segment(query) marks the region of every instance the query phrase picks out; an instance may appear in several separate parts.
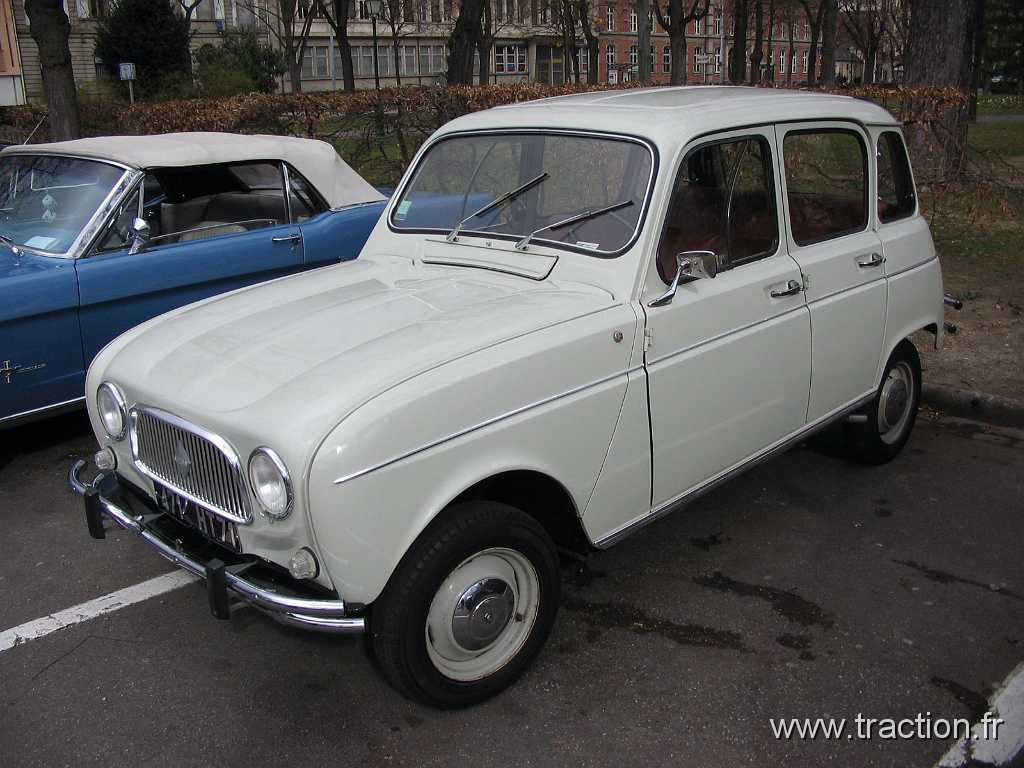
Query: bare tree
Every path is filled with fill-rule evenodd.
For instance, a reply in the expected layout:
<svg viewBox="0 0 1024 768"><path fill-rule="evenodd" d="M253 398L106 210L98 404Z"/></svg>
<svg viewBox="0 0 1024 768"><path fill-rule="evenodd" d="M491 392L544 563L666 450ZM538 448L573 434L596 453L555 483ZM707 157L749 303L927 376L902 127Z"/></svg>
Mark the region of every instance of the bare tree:
<svg viewBox="0 0 1024 768"><path fill-rule="evenodd" d="M816 79L816 73L818 53L818 47L827 4L826 0L800 0L804 10L810 30L810 46L808 52L808 58L806 78L808 84L813 84Z"/></svg>
<svg viewBox="0 0 1024 768"><path fill-rule="evenodd" d="M351 92L355 90L354 70L352 58L352 48L348 36L348 26L350 10L350 0L318 0L321 13L334 33L342 66L343 90Z"/></svg>
<svg viewBox="0 0 1024 768"><path fill-rule="evenodd" d="M596 3L591 3L591 0L576 0L577 6L577 15L586 43L588 64L587 73L587 83L592 84L598 83L599 77L599 38L590 15L596 11Z"/></svg>
<svg viewBox="0 0 1024 768"><path fill-rule="evenodd" d="M888 32L888 27L892 14L891 3L886 0L848 0L843 6L843 24L851 40L861 55L864 66L862 81L866 84L875 83L876 67L879 50Z"/></svg>
<svg viewBox="0 0 1024 768"><path fill-rule="evenodd" d="M250 12L270 34L284 54L292 91L297 93L302 91L301 73L303 61L312 23L320 4L317 0L267 0L266 8L261 8L259 0L238 0L240 5Z"/></svg>
<svg viewBox="0 0 1024 768"><path fill-rule="evenodd" d="M50 138L55 141L74 139L80 137L80 122L77 95L68 41L70 33L70 22L63 8L62 0L25 0L25 8L30 27L30 33L38 48L43 82L47 100Z"/></svg>
<svg viewBox="0 0 1024 768"><path fill-rule="evenodd" d="M401 86L401 38L405 36L407 27L415 22L415 6L412 0L384 0L381 6L381 14L379 18L385 23L390 33L395 80L396 78L396 85Z"/></svg>
<svg viewBox="0 0 1024 768"><path fill-rule="evenodd" d="M177 4L181 9L189 25L191 24L195 12L199 5L201 5L204 0L176 0Z"/></svg>
<svg viewBox="0 0 1024 768"><path fill-rule="evenodd" d="M687 81L686 25L692 21L705 19L709 13L710 0L667 0L665 3L667 14L663 13L659 0L652 0L652 4L659 26L668 33L670 44L670 59L672 63L670 81L671 85L684 85Z"/></svg>

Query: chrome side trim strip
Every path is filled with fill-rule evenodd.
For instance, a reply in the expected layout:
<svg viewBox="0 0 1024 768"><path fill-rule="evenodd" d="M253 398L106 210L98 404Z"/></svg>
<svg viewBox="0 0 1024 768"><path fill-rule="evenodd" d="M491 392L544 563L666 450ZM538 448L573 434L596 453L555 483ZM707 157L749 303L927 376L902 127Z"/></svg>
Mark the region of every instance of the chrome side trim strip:
<svg viewBox="0 0 1024 768"><path fill-rule="evenodd" d="M887 273L885 277L889 279L923 267L927 266L936 261L938 261L938 255L933 255L933 256L925 260L891 273Z"/></svg>
<svg viewBox="0 0 1024 768"><path fill-rule="evenodd" d="M227 588L244 601L269 614L282 623L305 628L336 633L362 633L365 628L365 619L345 617L346 606L342 599L321 599L297 597L266 589L227 570L225 576ZM69 483L74 491L82 495L95 490L103 512L121 527L141 537L170 562L197 576L205 578L206 567L146 528L139 518L98 492L98 487L104 476L100 475L88 485L78 477L85 466L85 461L77 461L69 470Z"/></svg>
<svg viewBox="0 0 1024 768"><path fill-rule="evenodd" d="M875 389L865 395L808 425L732 467L652 509L649 514L593 542L594 546L603 549L610 547L631 535L641 528L682 507L744 472L785 451L866 404L875 396Z"/></svg>
<svg viewBox="0 0 1024 768"><path fill-rule="evenodd" d="M26 418L37 416L41 416L51 411L56 411L62 409L70 409L78 406L84 403L86 397L79 397L30 410L3 417L0 417L0 424L8 422L14 422Z"/></svg>
<svg viewBox="0 0 1024 768"><path fill-rule="evenodd" d="M579 393L643 369L641 364L566 391L519 407L507 412L463 429L387 460L335 479L332 484L339 485L362 476L399 462L440 445L536 408Z"/></svg>

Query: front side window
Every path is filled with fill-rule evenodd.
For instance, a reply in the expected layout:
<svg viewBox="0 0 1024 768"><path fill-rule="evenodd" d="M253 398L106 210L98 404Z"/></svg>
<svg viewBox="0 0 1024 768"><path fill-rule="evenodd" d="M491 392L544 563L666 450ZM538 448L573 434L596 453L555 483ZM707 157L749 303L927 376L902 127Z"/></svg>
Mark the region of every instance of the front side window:
<svg viewBox="0 0 1024 768"><path fill-rule="evenodd" d="M861 231L867 226L867 163L863 142L857 133L842 128L787 132L784 142L785 170L790 223L795 243L802 246Z"/></svg>
<svg viewBox="0 0 1024 768"><path fill-rule="evenodd" d="M139 197L142 189L136 189L121 206L116 213L111 223L101 236L96 246L97 252L103 252L127 248L131 243L134 236L132 226L139 213Z"/></svg>
<svg viewBox="0 0 1024 768"><path fill-rule="evenodd" d="M885 131L879 136L877 151L878 181L878 212L879 220L884 223L896 221L913 215L916 209L916 200L909 162L902 139L896 131Z"/></svg>
<svg viewBox="0 0 1024 768"><path fill-rule="evenodd" d="M69 250L87 224L124 174L122 169L102 162L48 155L5 154L0 159L0 237L13 244L46 253L63 254Z"/></svg>
<svg viewBox="0 0 1024 768"><path fill-rule="evenodd" d="M326 210L327 205L309 182L296 171L289 166L288 171L289 191L289 204L292 222L300 223Z"/></svg>
<svg viewBox="0 0 1024 768"><path fill-rule="evenodd" d="M686 251L710 251L716 254L721 268L726 269L771 255L777 251L779 238L770 147L764 137L746 137L704 145L688 153L677 175L658 251L658 273L667 284L676 273L676 254Z"/></svg>
<svg viewBox="0 0 1024 768"><path fill-rule="evenodd" d="M395 207L390 219L394 229L448 233L462 221L461 236L483 235L514 241L535 232L532 242L558 246L598 255L616 255L634 239L646 202L653 169L652 150L639 142L624 138L541 132L466 135L444 138L428 149ZM529 182L534 182L509 202L473 217L474 213Z"/></svg>

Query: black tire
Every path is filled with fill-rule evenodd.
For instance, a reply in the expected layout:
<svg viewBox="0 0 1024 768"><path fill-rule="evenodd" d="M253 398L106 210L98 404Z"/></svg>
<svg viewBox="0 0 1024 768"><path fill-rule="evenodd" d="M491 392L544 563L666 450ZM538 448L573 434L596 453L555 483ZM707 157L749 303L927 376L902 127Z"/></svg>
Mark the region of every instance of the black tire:
<svg viewBox="0 0 1024 768"><path fill-rule="evenodd" d="M850 456L858 462L871 465L878 465L888 462L898 455L908 440L913 429L920 401L921 383L921 368L919 356L915 347L909 340L903 340L895 349L887 362L876 394L869 404L856 414L867 419L847 422L845 426L846 440ZM899 388L904 390L906 401L900 399ZM894 394L889 394L895 385L898 389Z"/></svg>
<svg viewBox="0 0 1024 768"><path fill-rule="evenodd" d="M547 533L535 519L513 507L496 502L478 501L455 505L444 511L424 531L403 558L371 610L370 629L372 651L386 679L406 697L440 708L465 707L488 699L515 682L543 647L556 617L560 594L560 572L556 548ZM510 551L529 562L539 585L532 628L516 629L516 623L522 621L518 606L504 626L510 631L528 632L515 653L499 668L475 681L454 679L439 669L427 647L427 622L431 606L442 584L475 558L495 549Z"/></svg>

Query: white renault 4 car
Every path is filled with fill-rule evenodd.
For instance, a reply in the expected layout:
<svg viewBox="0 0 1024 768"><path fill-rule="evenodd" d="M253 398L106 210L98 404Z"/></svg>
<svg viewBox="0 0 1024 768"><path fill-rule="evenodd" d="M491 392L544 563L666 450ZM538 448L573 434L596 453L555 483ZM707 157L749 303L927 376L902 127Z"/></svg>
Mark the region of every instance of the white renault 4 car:
<svg viewBox="0 0 1024 768"><path fill-rule="evenodd" d="M559 601L558 549L603 548L832 422L843 420L852 458L874 464L894 459L909 438L918 406L922 370L910 335L925 328L943 341L943 294L939 263L918 200L899 124L886 110L863 100L766 89L689 87L582 94L493 109L453 120L424 143L357 260L212 298L159 317L119 337L98 355L88 374L87 395L102 473L88 485L72 470L93 536L102 537L105 517L136 533L174 563L205 578L213 615L226 619L232 601L246 601L286 624L335 633L370 632L373 651L390 682L409 696L441 707L475 703L510 685L539 652L552 627Z"/></svg>

